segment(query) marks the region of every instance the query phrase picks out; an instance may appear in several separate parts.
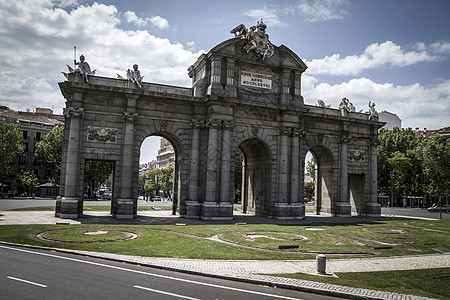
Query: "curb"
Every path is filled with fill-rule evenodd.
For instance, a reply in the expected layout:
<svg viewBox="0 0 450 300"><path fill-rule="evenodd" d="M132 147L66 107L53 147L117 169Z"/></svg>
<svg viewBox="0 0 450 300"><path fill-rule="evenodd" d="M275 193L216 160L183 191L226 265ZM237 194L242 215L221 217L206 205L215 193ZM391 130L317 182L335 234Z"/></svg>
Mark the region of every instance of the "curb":
<svg viewBox="0 0 450 300"><path fill-rule="evenodd" d="M22 244L0 241L0 244L19 247L32 249L49 250L57 252L86 256L117 262L143 266L151 268L177 272L215 278L268 286L276 288L280 288L300 291L328 296L333 296L351 299L365 300L368 299L398 299L425 300L434 298L429 298L411 295L358 288L323 283L311 281L285 278L272 276L247 274L234 276L217 274L156 265L149 263L144 263L136 262L120 258L110 257L106 255L115 255L106 253L103 255L99 252L93 252L78 250L74 250Z"/></svg>

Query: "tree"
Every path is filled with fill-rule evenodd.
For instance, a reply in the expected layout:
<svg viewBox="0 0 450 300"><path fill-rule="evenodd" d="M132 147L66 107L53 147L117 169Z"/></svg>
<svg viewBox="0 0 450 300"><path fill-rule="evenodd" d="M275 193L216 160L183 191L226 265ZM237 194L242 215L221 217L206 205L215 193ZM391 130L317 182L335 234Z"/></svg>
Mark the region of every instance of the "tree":
<svg viewBox="0 0 450 300"><path fill-rule="evenodd" d="M305 183L304 196L312 200L314 198L315 194L315 183L314 181L310 181Z"/></svg>
<svg viewBox="0 0 450 300"><path fill-rule="evenodd" d="M172 162L170 163L169 163L167 167L162 169L161 176L161 181L160 179L161 184L161 188L166 191L169 197L171 197L170 192L173 188L174 163Z"/></svg>
<svg viewBox="0 0 450 300"><path fill-rule="evenodd" d="M56 126L48 133L44 136L42 140L35 145L35 157L43 164L55 171L53 176L49 179L54 185L59 184L60 180L61 161L62 155L62 151L64 135L64 126Z"/></svg>
<svg viewBox="0 0 450 300"><path fill-rule="evenodd" d="M38 179L34 172L28 171L22 171L17 175L16 180L16 185L20 191L21 190L27 192L28 195L31 195L33 192L33 190L39 183Z"/></svg>
<svg viewBox="0 0 450 300"><path fill-rule="evenodd" d="M85 183L85 186L89 187L93 191L94 191L103 184L107 182L113 170L113 163L108 161L87 160L85 167L85 175L84 179Z"/></svg>
<svg viewBox="0 0 450 300"><path fill-rule="evenodd" d="M235 158L235 171L234 176L235 196L238 200L239 199L241 198L242 190L242 164L244 157L243 159L243 154L239 149L236 151Z"/></svg>
<svg viewBox="0 0 450 300"><path fill-rule="evenodd" d="M315 183L316 169L316 165L314 155L307 163L306 168L306 172L312 179Z"/></svg>
<svg viewBox="0 0 450 300"><path fill-rule="evenodd" d="M154 168L156 169L152 169L148 170L147 175L147 181L145 185L145 189L151 191L155 191L158 193L161 189L161 182L162 169L160 168Z"/></svg>
<svg viewBox="0 0 450 300"><path fill-rule="evenodd" d="M423 144L421 148L423 163L424 174L427 182L426 189L426 193L431 196L441 196L450 194L450 139L447 139L440 135L435 135L428 139Z"/></svg>
<svg viewBox="0 0 450 300"><path fill-rule="evenodd" d="M13 164L19 155L23 153L22 136L19 128L15 125L10 123L0 122L0 182L2 185L1 191L3 194L3 185L5 181L9 176L12 172L13 168Z"/></svg>
<svg viewBox="0 0 450 300"><path fill-rule="evenodd" d="M421 195L421 164L421 156L419 155L418 148L423 142L423 137L416 137L411 128L405 129L400 129L397 127L390 131L382 131L379 136L378 155L378 194L391 194L392 183L391 182L391 172L393 172L394 188L394 195L400 196L403 195Z"/></svg>

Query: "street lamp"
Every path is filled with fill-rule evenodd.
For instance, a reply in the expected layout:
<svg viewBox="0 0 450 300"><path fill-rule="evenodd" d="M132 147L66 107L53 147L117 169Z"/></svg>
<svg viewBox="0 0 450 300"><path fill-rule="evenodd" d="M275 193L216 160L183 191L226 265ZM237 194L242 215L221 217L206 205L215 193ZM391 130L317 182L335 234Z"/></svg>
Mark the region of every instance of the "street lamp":
<svg viewBox="0 0 450 300"><path fill-rule="evenodd" d="M390 171L391 187L391 205L394 206L394 181L395 175L394 171Z"/></svg>

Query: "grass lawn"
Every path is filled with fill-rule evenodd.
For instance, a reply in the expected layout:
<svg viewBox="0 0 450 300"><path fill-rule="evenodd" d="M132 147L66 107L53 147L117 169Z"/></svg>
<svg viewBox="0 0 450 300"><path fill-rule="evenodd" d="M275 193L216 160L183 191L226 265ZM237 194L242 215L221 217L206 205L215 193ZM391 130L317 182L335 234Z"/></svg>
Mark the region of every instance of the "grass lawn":
<svg viewBox="0 0 450 300"><path fill-rule="evenodd" d="M441 299L450 299L450 290L448 286L448 281L450 278L450 268L442 268L438 269L413 270L403 271L364 272L350 273L336 273L339 278L309 275L301 273L289 274L273 274L272 276L314 281L360 288L384 291Z"/></svg>

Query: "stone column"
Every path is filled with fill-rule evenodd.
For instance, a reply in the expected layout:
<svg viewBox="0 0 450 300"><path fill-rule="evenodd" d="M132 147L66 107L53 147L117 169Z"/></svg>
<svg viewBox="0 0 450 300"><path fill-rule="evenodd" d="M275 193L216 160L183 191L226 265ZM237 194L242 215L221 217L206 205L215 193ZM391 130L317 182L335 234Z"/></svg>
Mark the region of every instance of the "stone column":
<svg viewBox="0 0 450 300"><path fill-rule="evenodd" d="M340 181L339 190L339 196L337 205L336 210L336 215L340 217L351 217L351 207L348 200L348 145L349 139L348 135L342 135L340 139L340 156L339 161L340 159L339 167L340 165L339 174Z"/></svg>
<svg viewBox="0 0 450 300"><path fill-rule="evenodd" d="M291 152L290 157L291 157L290 168L290 189L289 206L290 210L289 217L293 219L303 219L305 216L305 209L300 188L301 181L303 178L303 167L302 169L303 164L300 160L300 150L301 152L300 143L300 136L301 136L299 128L292 128L291 148Z"/></svg>
<svg viewBox="0 0 450 300"><path fill-rule="evenodd" d="M200 145L200 130L203 126L205 122L193 119L191 123L191 131L192 135L191 140L190 166L189 183L189 199L186 203L186 214L182 217L189 218L200 218L201 212L201 205L198 200L199 190L199 167Z"/></svg>
<svg viewBox="0 0 450 300"><path fill-rule="evenodd" d="M224 202L222 205L219 195L216 193L218 186L216 185L217 179L217 169L219 156L218 155L218 129L222 123L220 120L210 119L207 123L209 130L207 162L206 187L206 198L202 206L201 218L205 220L232 220L232 204ZM228 166L229 164L229 153L228 155ZM229 131L227 139L229 139ZM229 145L225 148L229 149Z"/></svg>
<svg viewBox="0 0 450 300"><path fill-rule="evenodd" d="M281 127L279 131L280 135L279 154L278 175L277 196L277 200L274 206L274 219L285 219L290 218L289 197L290 197L289 182L289 175L290 170L289 165L289 141L291 132L291 128L285 127Z"/></svg>
<svg viewBox="0 0 450 300"><path fill-rule="evenodd" d="M223 127L222 151L221 162L221 169L220 192L220 202L225 202L230 203L230 181L231 169L230 171L231 145L230 130L234 124L230 121L224 121L222 125Z"/></svg>
<svg viewBox="0 0 450 300"><path fill-rule="evenodd" d="M229 58L227 58L226 82L226 86L225 88L227 97L236 98L237 96L237 91L235 79L235 59Z"/></svg>
<svg viewBox="0 0 450 300"><path fill-rule="evenodd" d="M222 86L220 82L221 74L221 58L219 57L213 57L211 60L211 69L210 84L207 90L207 95L212 95L213 93L212 91L215 89L223 90Z"/></svg>
<svg viewBox="0 0 450 300"><path fill-rule="evenodd" d="M290 105L293 97L290 93L291 77L291 70L287 68L284 68L281 73L280 75L281 79L281 95L280 104L283 105Z"/></svg>
<svg viewBox="0 0 450 300"><path fill-rule="evenodd" d="M374 217L379 217L381 214L381 207L377 199L377 150L378 140L377 135L370 140L369 149L369 198L367 204L367 216Z"/></svg>
<svg viewBox="0 0 450 300"><path fill-rule="evenodd" d="M66 122L70 123L69 128L70 128L68 141L67 154L64 183L65 187L64 191L64 195L61 199L60 216L62 218L79 218L82 214L82 207L78 204L84 200L79 198L79 188L80 155L81 131L82 127L81 124L81 120L84 114L84 109L80 107L68 107L65 111Z"/></svg>
<svg viewBox="0 0 450 300"><path fill-rule="evenodd" d="M134 212L134 199L132 199L132 179L134 175L133 172L133 158L135 127L135 122L138 118L138 114L133 112L124 112L123 117L124 119L122 152L120 170L120 178L119 197L115 214L116 219L131 219L135 217Z"/></svg>

